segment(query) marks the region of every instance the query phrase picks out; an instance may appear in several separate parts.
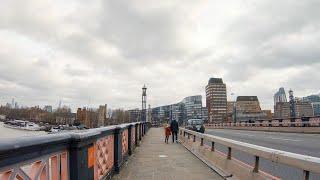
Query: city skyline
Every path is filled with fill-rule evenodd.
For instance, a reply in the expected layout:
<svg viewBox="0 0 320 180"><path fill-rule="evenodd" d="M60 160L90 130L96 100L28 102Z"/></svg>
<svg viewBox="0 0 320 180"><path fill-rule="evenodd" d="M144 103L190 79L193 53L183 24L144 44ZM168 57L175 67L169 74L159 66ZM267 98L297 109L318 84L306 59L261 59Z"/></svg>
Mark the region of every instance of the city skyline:
<svg viewBox="0 0 320 180"><path fill-rule="evenodd" d="M23 2L12 0L3 0L0 7L0 73L0 104L5 104L14 98L22 105L31 106L58 105L60 100L74 110L78 107L89 106L95 107L107 103L110 107L130 109L140 107L141 84L148 85L148 101L153 107L176 102L187 96L199 94L204 98L207 81L210 77L222 77L227 86L228 100L233 100L230 93L240 96L253 95L258 96L262 109L273 109L273 96L279 87L294 90L296 98L319 93L320 76L318 71L320 67L318 42L320 39L318 1L286 2L258 1L234 2L208 1L201 2L189 1L143 1L139 2L129 1L92 1L88 3L80 1L33 1Z"/></svg>
<svg viewBox="0 0 320 180"><path fill-rule="evenodd" d="M32 105L18 104L16 100L15 102L17 106L18 105L19 108L21 108L39 107L46 110L47 106L51 106L52 110L56 110L60 108L65 108L63 107L71 108L72 112L76 112L78 108L85 108L94 109L98 109L99 104L97 105L93 104L89 105L80 105L74 108L70 106L67 104L63 104L60 99L60 101L58 101L56 106L51 104L46 103L48 104L41 105L37 104L38 105ZM307 94L300 96L295 96L295 98L301 99L301 100L306 98L309 96L319 96L320 98L320 93L315 93L311 94ZM138 104L137 106L132 108L118 107L112 107L107 109L122 109L127 110L140 109ZM236 102L232 98L241 96L243 95L235 95L234 93L230 93L233 95L228 95L228 102ZM176 103L169 103L164 102L163 104L154 105L153 107L157 107L166 106ZM205 102L206 102L206 97L204 97L199 93L200 94L189 95L186 97L197 96L202 96L202 101ZM0 106L12 105L12 102L0 102ZM275 103L274 103L272 108L268 110L270 110L274 113L274 109ZM262 104L264 103L260 101L261 108L262 107L266 107ZM285 92L286 96L288 93L286 90ZM16 99L12 98L11 101L15 100ZM275 91L276 95L278 92L279 91ZM279 88L281 89L285 88L283 87ZM206 107L204 103L203 105L205 107ZM152 104L146 103L150 105ZM251 95L246 95L249 96Z"/></svg>

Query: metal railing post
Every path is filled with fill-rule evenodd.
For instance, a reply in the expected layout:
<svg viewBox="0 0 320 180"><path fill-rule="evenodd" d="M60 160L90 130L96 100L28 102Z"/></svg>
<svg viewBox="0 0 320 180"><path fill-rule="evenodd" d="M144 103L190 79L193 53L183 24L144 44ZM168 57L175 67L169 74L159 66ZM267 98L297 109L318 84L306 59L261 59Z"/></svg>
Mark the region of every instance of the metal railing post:
<svg viewBox="0 0 320 180"><path fill-rule="evenodd" d="M309 180L310 172L305 170L303 170L303 179L305 180Z"/></svg>
<svg viewBox="0 0 320 180"><path fill-rule="evenodd" d="M260 172L259 171L259 156L255 156L255 160L253 172L256 173Z"/></svg>
<svg viewBox="0 0 320 180"><path fill-rule="evenodd" d="M142 121L141 126L141 134L143 138L144 135L144 123Z"/></svg>
<svg viewBox="0 0 320 180"><path fill-rule="evenodd" d="M232 151L231 147L228 147L228 151L227 158L229 160L231 160L231 151Z"/></svg>
<svg viewBox="0 0 320 180"><path fill-rule="evenodd" d="M115 173L119 173L122 160L122 141L121 128L119 127L117 127L114 132L115 132L114 135L114 165Z"/></svg>
<svg viewBox="0 0 320 180"><path fill-rule="evenodd" d="M142 131L142 127L140 122L139 125L139 141L143 140L142 139L142 134L141 136Z"/></svg>
<svg viewBox="0 0 320 180"><path fill-rule="evenodd" d="M214 152L215 150L215 142L211 142L211 151Z"/></svg>
<svg viewBox="0 0 320 180"><path fill-rule="evenodd" d="M94 148L95 150L94 144L95 138L91 139L86 139L76 138L71 141L69 152L69 167L70 179L77 179L81 180L92 179L94 178L94 166L95 160L94 162L95 157Z"/></svg>
<svg viewBox="0 0 320 180"><path fill-rule="evenodd" d="M133 145L132 138L132 126L134 125L130 124L128 128L128 154L131 155L132 155L132 143Z"/></svg>
<svg viewBox="0 0 320 180"><path fill-rule="evenodd" d="M139 128L138 124L135 124L135 146L136 146L140 145L138 143L138 126Z"/></svg>

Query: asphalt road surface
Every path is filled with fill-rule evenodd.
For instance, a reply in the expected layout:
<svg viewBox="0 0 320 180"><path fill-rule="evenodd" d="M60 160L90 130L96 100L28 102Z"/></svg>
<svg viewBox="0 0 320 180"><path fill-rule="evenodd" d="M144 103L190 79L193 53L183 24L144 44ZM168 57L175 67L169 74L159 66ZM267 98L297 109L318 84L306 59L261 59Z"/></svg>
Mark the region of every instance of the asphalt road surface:
<svg viewBox="0 0 320 180"><path fill-rule="evenodd" d="M211 134L217 136L231 139L252 144L285 151L306 155L317 157L320 157L320 134L312 134L290 133L267 132L259 131L230 130L224 129L207 129L205 133ZM260 166L261 170L278 177L289 180L294 179L302 179L303 175L303 171L302 170L286 166L287 165L277 164L272 162L261 158ZM232 151L232 155L233 157L246 163L252 165L254 164L254 157L248 154L238 151ZM221 145L217 145L217 149L225 153L227 152L227 148ZM320 175L311 173L310 179L320 179Z"/></svg>

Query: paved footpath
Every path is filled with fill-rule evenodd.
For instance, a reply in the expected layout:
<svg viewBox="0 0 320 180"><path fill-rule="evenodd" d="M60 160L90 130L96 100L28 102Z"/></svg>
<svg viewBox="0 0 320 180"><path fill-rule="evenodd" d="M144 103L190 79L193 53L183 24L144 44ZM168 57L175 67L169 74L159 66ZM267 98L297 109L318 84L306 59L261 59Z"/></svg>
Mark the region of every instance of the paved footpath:
<svg viewBox="0 0 320 180"><path fill-rule="evenodd" d="M169 144L165 144L164 139L164 132L163 128L151 128L144 138L140 146L136 148L133 154L129 159L123 166L119 174L113 177L114 180L181 180L209 180L222 179L219 175L209 168L186 149L181 145L176 143L172 144L171 139Z"/></svg>

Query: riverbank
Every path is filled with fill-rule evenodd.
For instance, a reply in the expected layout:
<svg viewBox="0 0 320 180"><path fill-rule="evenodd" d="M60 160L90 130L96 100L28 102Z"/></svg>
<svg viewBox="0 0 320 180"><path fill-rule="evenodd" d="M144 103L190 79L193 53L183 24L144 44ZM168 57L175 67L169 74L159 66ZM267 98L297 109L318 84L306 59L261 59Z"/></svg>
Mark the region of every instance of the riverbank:
<svg viewBox="0 0 320 180"><path fill-rule="evenodd" d="M25 136L32 136L48 134L46 132L42 131L29 131L25 130L15 129L4 127L4 123L2 122L0 122L0 140L4 138L15 138Z"/></svg>

